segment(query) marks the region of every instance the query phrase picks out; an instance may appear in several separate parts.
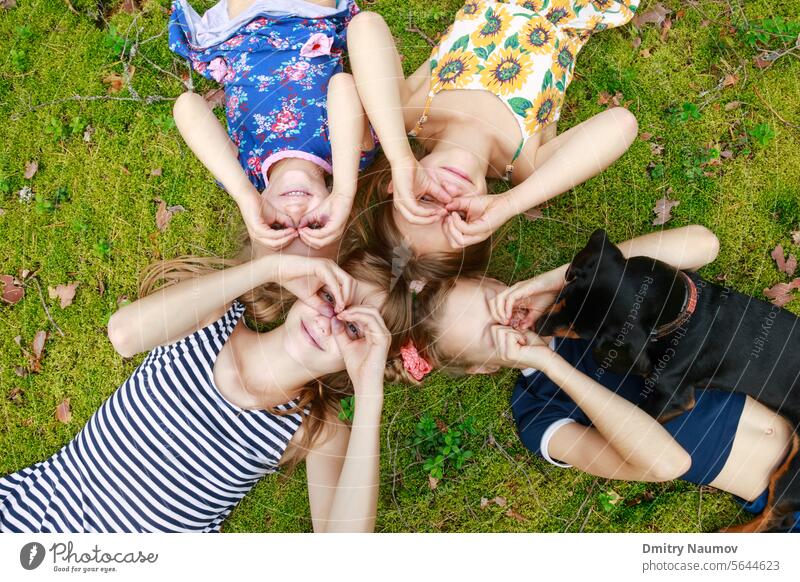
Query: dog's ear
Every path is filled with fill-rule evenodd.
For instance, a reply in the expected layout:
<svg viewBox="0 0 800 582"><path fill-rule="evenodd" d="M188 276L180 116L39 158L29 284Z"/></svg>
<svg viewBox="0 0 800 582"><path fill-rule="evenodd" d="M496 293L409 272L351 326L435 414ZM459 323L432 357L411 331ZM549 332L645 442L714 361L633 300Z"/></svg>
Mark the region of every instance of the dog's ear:
<svg viewBox="0 0 800 582"><path fill-rule="evenodd" d="M602 263L606 269L615 264L624 265L624 257L619 249L609 238L605 230L599 228L593 232L584 248L576 254L567 271L565 278L568 283L576 279L594 278L595 273Z"/></svg>
<svg viewBox="0 0 800 582"><path fill-rule="evenodd" d="M650 337L648 333L637 326L624 333L620 331L616 333L612 332L606 332L600 335L596 341L593 350L593 355L598 366L619 374L630 373L643 376L648 375L652 368L652 363L647 353Z"/></svg>

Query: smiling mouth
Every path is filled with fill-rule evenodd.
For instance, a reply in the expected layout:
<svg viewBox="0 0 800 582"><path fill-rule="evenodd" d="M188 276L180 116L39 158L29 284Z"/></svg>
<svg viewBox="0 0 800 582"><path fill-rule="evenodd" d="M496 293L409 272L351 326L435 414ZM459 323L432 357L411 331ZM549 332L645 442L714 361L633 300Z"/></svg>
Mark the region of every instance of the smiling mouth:
<svg viewBox="0 0 800 582"><path fill-rule="evenodd" d="M473 182L468 175L464 172L458 169L450 167L442 167L442 169L472 184Z"/></svg>
<svg viewBox="0 0 800 582"><path fill-rule="evenodd" d="M296 197L313 196L309 192L301 190L292 190L285 192L280 195L282 197Z"/></svg>
<svg viewBox="0 0 800 582"><path fill-rule="evenodd" d="M319 350L324 351L319 343L313 335L312 335L303 321L301 321L301 328L303 332L307 337L312 344Z"/></svg>

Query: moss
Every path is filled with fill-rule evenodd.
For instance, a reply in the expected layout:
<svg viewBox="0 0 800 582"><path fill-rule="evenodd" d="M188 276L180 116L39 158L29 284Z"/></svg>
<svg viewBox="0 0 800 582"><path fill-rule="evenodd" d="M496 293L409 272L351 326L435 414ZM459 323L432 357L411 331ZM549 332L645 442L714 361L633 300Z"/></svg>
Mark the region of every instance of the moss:
<svg viewBox="0 0 800 582"><path fill-rule="evenodd" d="M0 385L5 393L19 385L25 392L19 405L0 395L0 474L43 460L74 436L106 397L131 373L140 359L121 361L105 338L105 326L120 297L135 297L138 274L152 259L187 253L232 254L241 222L234 204L212 181L168 124L170 102L69 101L32 109L39 104L76 95L105 95L104 76L123 71L117 54L109 46L109 28L92 15L98 4L92 0L73 0L78 16L68 11L62 0L33 0L3 14L0 23L0 114L7 122L0 125L0 179L10 190L0 195L0 273L35 270L52 315L65 336L51 328L34 286L28 285L25 300L14 306L0 306ZM797 255L789 233L800 226L797 192L800 181L800 137L763 103L794 124L800 122L800 62L787 56L765 71L752 66L753 54L730 33L726 3L701 0L696 9L671 0L663 3L684 15L675 21L666 43L651 24L638 32L631 26L597 35L581 53L559 126L561 132L601 111L599 92L621 92L644 132L652 133L665 150L657 157L641 139L609 170L551 202L539 220L515 219L496 238L490 274L511 282L566 263L594 229L603 225L617 241L652 231L654 201L666 194L680 202L668 227L699 222L715 231L722 242L719 259L701 272L708 277L724 274L735 288L759 296L764 288L782 280L768 253L778 243ZM606 482L572 470L557 469L530 455L519 442L507 408L515 374L452 379L436 374L423 388L386 387L378 531L708 531L745 518L730 496L681 483L654 484ZM303 467L290 476L263 479L230 515L225 531L307 531L311 528ZM406 443L419 417L427 411L449 424L474 415L480 433L469 441L475 456L461 471L452 471L431 491L420 461ZM368 7L385 15L404 55L403 68L410 73L428 58L430 47L419 35L405 30L410 20L432 38L445 29L461 1L377 0ZM181 82L139 59L133 81L140 95L178 96ZM41 373L19 379L13 368L25 362L14 336L29 342L40 328L51 331ZM166 30L168 0L149 0L136 20L144 39ZM777 16L796 18L800 2L755 0L743 4L747 19ZM40 212L18 200L16 192L27 184L46 197L65 187L70 197L52 212ZM179 78L187 67L169 52L164 35L142 46L143 55ZM705 149L730 147L735 156L709 168L713 176L686 176ZM47 298L46 287L72 280L81 281L74 304L63 310ZM89 144L79 134L57 140L46 130L54 124L67 127L76 116L95 129ZM154 198L185 206L164 233L156 232ZM135 17L114 11L120 2L99 4L119 34L124 34ZM764 146L741 139L747 130L766 122L776 135ZM54 419L56 404L69 397L74 419L66 426ZM701 118L682 122L672 114L686 103L696 104ZM739 83L715 92L720 77L739 67ZM606 512L599 496L613 489L623 500ZM22 177L28 160L38 160L41 168L31 182ZM9 49L25 52L25 70L18 70ZM663 177L648 175L650 162L664 164ZM631 42L639 36L649 59L632 50ZM480 502L500 496L507 500L507 507ZM198 91L212 86L194 76ZM208 0L194 5L201 11L214 3ZM107 254L97 249L104 240L111 246Z"/></svg>

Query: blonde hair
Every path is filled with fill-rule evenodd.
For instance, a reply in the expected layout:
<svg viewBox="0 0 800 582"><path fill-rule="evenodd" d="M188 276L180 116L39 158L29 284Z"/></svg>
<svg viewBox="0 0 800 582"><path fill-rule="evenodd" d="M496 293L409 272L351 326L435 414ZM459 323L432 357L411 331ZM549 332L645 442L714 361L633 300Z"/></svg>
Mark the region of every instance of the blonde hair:
<svg viewBox="0 0 800 582"><path fill-rule="evenodd" d="M387 316L393 318L393 340L391 353L398 354L399 348L411 340L416 344L420 336L419 326L424 324L418 314L421 305L436 287L460 274L479 274L487 268L491 252L491 242L487 240L463 249L416 256L397 227L392 210L392 198L388 188L391 177L391 168L388 159L380 153L372 166L359 180L359 202L353 227L351 245L366 248L372 254L383 259L390 267L392 275L387 302ZM390 359L387 363L386 380L390 382L416 383L405 370L400 359ZM412 281L420 281L425 283L422 293L414 294L410 288ZM413 151L418 158L423 153L417 145Z"/></svg>
<svg viewBox="0 0 800 582"><path fill-rule="evenodd" d="M412 311L412 324L407 335L406 341L412 341L418 352L433 368L451 376L463 376L473 363L457 359L445 354L437 341L441 334L441 320L450 294L460 280L467 279L480 280L482 272L470 272L458 277L449 277L430 280L414 299ZM395 357L387 361L387 381L418 385L423 382L415 380L405 369L401 358Z"/></svg>
<svg viewBox="0 0 800 582"><path fill-rule="evenodd" d="M352 384L346 370L320 377L303 387L297 405L289 410L267 409L271 414L284 415L307 411L303 421L304 430L302 440L298 445L299 455L291 455L287 465L291 471L307 451L330 436L324 430L329 419L337 416L341 399L353 394ZM139 291L141 297L189 278L200 276L213 270L241 264L250 258L251 247L246 243L236 258L182 256L150 264L142 273ZM257 327L273 323L284 316L296 299L277 284L267 284L251 290L238 298L245 308L245 317ZM389 265L379 257L372 255L363 249L355 249L341 261L342 268L355 278L375 285L388 291L391 275ZM390 306L387 301L380 311L390 331L394 331L392 325L397 325L398 319L390 316Z"/></svg>

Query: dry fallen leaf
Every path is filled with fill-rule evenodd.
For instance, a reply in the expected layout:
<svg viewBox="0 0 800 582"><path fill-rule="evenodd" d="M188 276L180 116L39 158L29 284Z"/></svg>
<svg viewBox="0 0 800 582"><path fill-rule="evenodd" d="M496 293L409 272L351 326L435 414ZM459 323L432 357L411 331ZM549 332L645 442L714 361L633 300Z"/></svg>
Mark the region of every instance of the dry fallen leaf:
<svg viewBox="0 0 800 582"><path fill-rule="evenodd" d="M661 33L660 37L662 42L666 42L668 40L668 36L672 26L672 21L667 17L663 22L661 26Z"/></svg>
<svg viewBox="0 0 800 582"><path fill-rule="evenodd" d="M223 88L219 88L210 90L203 95L203 97L209 106L213 109L219 107L223 107L225 104L225 94Z"/></svg>
<svg viewBox="0 0 800 582"><path fill-rule="evenodd" d="M73 282L65 284L60 284L55 287L48 287L49 296L51 299L60 298L60 306L62 309L67 307L72 304L76 291L77 286L81 283L78 282Z"/></svg>
<svg viewBox="0 0 800 582"><path fill-rule="evenodd" d="M83 136L83 141L88 143L91 142L95 129L90 125L88 125L84 131Z"/></svg>
<svg viewBox="0 0 800 582"><path fill-rule="evenodd" d="M5 9L10 9L16 7L16 0L0 0L0 8Z"/></svg>
<svg viewBox="0 0 800 582"><path fill-rule="evenodd" d="M124 84L124 80L122 76L116 73L112 73L103 78L103 83L108 84L107 92L111 94L120 92L122 89Z"/></svg>
<svg viewBox="0 0 800 582"><path fill-rule="evenodd" d="M150 176L154 177L158 177L162 176L162 168L155 168L150 171Z"/></svg>
<svg viewBox="0 0 800 582"><path fill-rule="evenodd" d="M769 288L763 290L763 292L766 297L771 300L771 303L779 307L783 307L797 297L790 292L796 289L800 289L800 278L797 278L788 283L778 283Z"/></svg>
<svg viewBox="0 0 800 582"><path fill-rule="evenodd" d="M673 12L668 8L665 8L661 3L657 3L647 10L642 12L637 12L631 22L637 27L640 28L645 24L651 24L662 25L668 15Z"/></svg>
<svg viewBox="0 0 800 582"><path fill-rule="evenodd" d="M651 48L646 48L641 50L639 54L640 54L641 57L646 59L652 57Z"/></svg>
<svg viewBox="0 0 800 582"><path fill-rule="evenodd" d="M8 396L8 400L16 404L21 404L24 394L24 390L20 387L14 387L9 391Z"/></svg>
<svg viewBox="0 0 800 582"><path fill-rule="evenodd" d="M509 508L505 513L506 516L514 519L518 521L522 522L526 521L526 518L519 513L513 509Z"/></svg>
<svg viewBox="0 0 800 582"><path fill-rule="evenodd" d="M38 161L34 160L27 163L25 167L24 178L28 180L32 179L37 172L39 166Z"/></svg>
<svg viewBox="0 0 800 582"><path fill-rule="evenodd" d="M490 503L488 499L489 498L482 497L480 501L480 507L481 509L485 509L489 504Z"/></svg>
<svg viewBox="0 0 800 582"><path fill-rule="evenodd" d="M500 507L505 507L507 504L507 499L503 497L498 496L493 499L494 503Z"/></svg>
<svg viewBox="0 0 800 582"><path fill-rule="evenodd" d="M641 44L642 40L641 37L635 37L631 44L632 44L633 50L638 49Z"/></svg>
<svg viewBox="0 0 800 582"><path fill-rule="evenodd" d="M429 475L428 480L428 485L431 490L435 490L436 489L438 485L439 479Z"/></svg>
<svg viewBox="0 0 800 582"><path fill-rule="evenodd" d="M791 232L791 236L793 244L798 245L800 245L800 230L795 230Z"/></svg>
<svg viewBox="0 0 800 582"><path fill-rule="evenodd" d="M771 257L775 260L778 270L790 276L793 276L797 268L797 258L792 254L789 255L788 259L785 259L785 253L781 244L778 244L771 253Z"/></svg>
<svg viewBox="0 0 800 582"><path fill-rule="evenodd" d="M730 111L739 108L743 103L740 101L731 101L724 106L725 111Z"/></svg>
<svg viewBox="0 0 800 582"><path fill-rule="evenodd" d="M166 202L157 197L155 201L159 204L156 214L156 224L160 232L162 232L166 229L175 213L186 211L184 207L180 205L176 205L167 207Z"/></svg>
<svg viewBox="0 0 800 582"><path fill-rule="evenodd" d="M722 88L731 87L737 84L739 80L739 75L735 74L729 74L724 77L722 84Z"/></svg>
<svg viewBox="0 0 800 582"><path fill-rule="evenodd" d="M36 332L32 345L33 353L37 360L41 360L43 353L45 342L47 338L48 334L46 331L41 330Z"/></svg>
<svg viewBox="0 0 800 582"><path fill-rule="evenodd" d="M677 206L681 203L675 200L671 200L664 196L656 202L656 203L652 211L657 215L652 224L655 226L659 226L664 224L672 218L671 213L672 208Z"/></svg>
<svg viewBox="0 0 800 582"><path fill-rule="evenodd" d="M653 134L648 132L643 132L639 134L639 138L643 141L648 142L653 136Z"/></svg>
<svg viewBox="0 0 800 582"><path fill-rule="evenodd" d="M67 424L71 421L72 417L70 405L70 400L71 399L67 398L59 404L56 409L55 414L56 419L65 424Z"/></svg>
<svg viewBox="0 0 800 582"><path fill-rule="evenodd" d="M542 211L539 208L535 207L527 211L522 214L529 220L533 222L543 217Z"/></svg>
<svg viewBox="0 0 800 582"><path fill-rule="evenodd" d="M658 156L662 155L664 148L664 146L660 144L655 143L651 143L650 145L651 153Z"/></svg>
<svg viewBox="0 0 800 582"><path fill-rule="evenodd" d="M18 281L13 277L9 275L0 275L0 286L2 289L2 300L5 302L13 305L19 302L24 296L24 288L20 286Z"/></svg>
<svg viewBox="0 0 800 582"><path fill-rule="evenodd" d="M116 13L120 13L120 12L124 13L131 14L139 10L138 3L134 0L123 0L122 4L121 4Z"/></svg>

